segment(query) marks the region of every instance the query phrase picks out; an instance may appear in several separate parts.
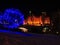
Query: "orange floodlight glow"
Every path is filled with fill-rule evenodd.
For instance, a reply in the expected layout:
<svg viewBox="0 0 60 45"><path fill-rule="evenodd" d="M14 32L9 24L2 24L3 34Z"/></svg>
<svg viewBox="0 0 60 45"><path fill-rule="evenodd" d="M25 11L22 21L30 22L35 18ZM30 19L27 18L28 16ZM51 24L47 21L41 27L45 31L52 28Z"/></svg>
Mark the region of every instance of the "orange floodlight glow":
<svg viewBox="0 0 60 45"><path fill-rule="evenodd" d="M48 17L46 17L44 21L44 24L50 24L50 18Z"/></svg>
<svg viewBox="0 0 60 45"><path fill-rule="evenodd" d="M46 24L50 24L50 18L48 17L44 18L44 22L43 23L42 16L37 17L33 16L29 16L25 21L24 19L24 25L28 25L26 24L36 26L41 26Z"/></svg>

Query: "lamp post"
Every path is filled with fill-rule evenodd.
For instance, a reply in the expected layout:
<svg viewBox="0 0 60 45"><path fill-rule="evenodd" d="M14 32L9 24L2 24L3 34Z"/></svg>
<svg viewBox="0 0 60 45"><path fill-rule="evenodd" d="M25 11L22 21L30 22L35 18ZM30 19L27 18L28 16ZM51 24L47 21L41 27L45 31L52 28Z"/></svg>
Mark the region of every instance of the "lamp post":
<svg viewBox="0 0 60 45"><path fill-rule="evenodd" d="M32 11L29 11L29 15L31 16L32 25L33 24L33 20Z"/></svg>
<svg viewBox="0 0 60 45"><path fill-rule="evenodd" d="M43 25L44 27L44 19L46 15L46 12L42 12L42 17Z"/></svg>

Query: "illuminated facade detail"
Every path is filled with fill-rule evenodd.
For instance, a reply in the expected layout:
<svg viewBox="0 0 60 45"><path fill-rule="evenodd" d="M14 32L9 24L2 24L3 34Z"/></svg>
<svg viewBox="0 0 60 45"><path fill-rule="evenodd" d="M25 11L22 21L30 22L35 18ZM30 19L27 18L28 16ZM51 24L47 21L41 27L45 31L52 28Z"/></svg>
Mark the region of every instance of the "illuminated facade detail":
<svg viewBox="0 0 60 45"><path fill-rule="evenodd" d="M42 21L41 15L40 17L37 17L33 16L33 25L36 26L42 26L43 22Z"/></svg>
<svg viewBox="0 0 60 45"><path fill-rule="evenodd" d="M45 17L44 19L44 23L42 17L42 16L37 17L33 16L29 16L26 21L25 19L24 21L24 25L28 25L26 24L36 26L42 26L46 24L49 24L50 26L50 18L49 17ZM31 18L32 18L32 19L31 20Z"/></svg>
<svg viewBox="0 0 60 45"><path fill-rule="evenodd" d="M44 21L44 24L50 24L50 18L48 17L46 17Z"/></svg>
<svg viewBox="0 0 60 45"><path fill-rule="evenodd" d="M10 9L6 9L4 13L3 17L5 21L4 27L12 28L16 28L21 25L23 25L24 17L24 15L17 9L12 9L14 8ZM7 21L7 25L6 23Z"/></svg>
<svg viewBox="0 0 60 45"><path fill-rule="evenodd" d="M32 17L28 17L27 22L27 24L32 25L33 24L31 18Z"/></svg>

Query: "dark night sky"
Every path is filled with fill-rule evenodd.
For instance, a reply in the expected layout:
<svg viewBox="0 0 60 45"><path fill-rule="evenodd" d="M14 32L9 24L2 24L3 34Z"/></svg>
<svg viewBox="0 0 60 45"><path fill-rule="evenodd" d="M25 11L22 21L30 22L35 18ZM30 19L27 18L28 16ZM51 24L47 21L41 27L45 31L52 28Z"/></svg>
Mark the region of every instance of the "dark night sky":
<svg viewBox="0 0 60 45"><path fill-rule="evenodd" d="M19 0L15 1L16 0L12 1L11 0L9 1L2 1L0 4L0 11L2 11L7 8L10 8L11 7L20 9L24 14L27 14L29 10L32 10L33 13L37 13L37 14L41 12L39 11L46 11L51 12L55 11L59 8L58 4L54 3L53 4L48 2L47 4L45 1L45 4L42 0L42 2L38 1L28 1L24 0L26 1L20 1L22 0L18 1Z"/></svg>

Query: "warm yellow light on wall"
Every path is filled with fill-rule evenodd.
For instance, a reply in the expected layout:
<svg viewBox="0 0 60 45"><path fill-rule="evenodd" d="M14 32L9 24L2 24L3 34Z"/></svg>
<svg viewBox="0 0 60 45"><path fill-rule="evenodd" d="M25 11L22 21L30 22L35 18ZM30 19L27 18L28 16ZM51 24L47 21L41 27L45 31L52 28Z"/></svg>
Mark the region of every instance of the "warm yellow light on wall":
<svg viewBox="0 0 60 45"><path fill-rule="evenodd" d="M42 16L37 17L33 16L29 16L25 21L24 19L24 25L28 24L29 25L37 26L41 26L45 24L50 24L50 18L48 17L44 18L44 22L43 23Z"/></svg>

